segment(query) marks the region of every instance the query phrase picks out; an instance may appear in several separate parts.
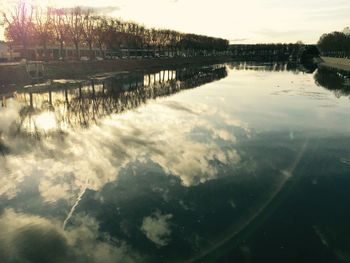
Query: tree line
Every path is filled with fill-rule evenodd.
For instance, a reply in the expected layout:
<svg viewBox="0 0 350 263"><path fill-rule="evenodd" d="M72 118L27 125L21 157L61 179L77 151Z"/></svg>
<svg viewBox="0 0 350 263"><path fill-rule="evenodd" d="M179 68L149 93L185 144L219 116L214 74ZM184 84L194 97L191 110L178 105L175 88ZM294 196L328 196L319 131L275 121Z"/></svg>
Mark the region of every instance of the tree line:
<svg viewBox="0 0 350 263"><path fill-rule="evenodd" d="M228 40L200 35L183 33L172 30L164 29L148 28L136 22L124 21L122 19L98 15L94 10L80 7L68 8L61 8L43 7L30 5L23 0L20 0L11 12L2 12L2 24L5 28L5 35L6 39L15 45L20 45L26 55L28 48L35 46L40 46L43 50L44 56L47 56L47 49L49 45L58 45L61 57L63 57L65 47L70 46L74 46L76 59L80 58L79 49L83 47L90 50L90 58L93 59L93 48L99 49L103 57L106 50L137 49L162 52L167 51L167 55L174 56L180 53L184 56L188 56L213 54L227 50L228 44Z"/></svg>
<svg viewBox="0 0 350 263"><path fill-rule="evenodd" d="M232 55L236 58L247 60L267 61L271 60L280 61L285 61L290 59L295 60L300 59L303 53L307 46L301 42L293 43L285 44L287 43L265 44L234 44L229 46L229 50Z"/></svg>
<svg viewBox="0 0 350 263"><path fill-rule="evenodd" d="M335 32L323 34L320 38L317 44L318 47L322 54L326 56L349 58L350 58L350 34L347 34L343 32L339 32L335 31Z"/></svg>

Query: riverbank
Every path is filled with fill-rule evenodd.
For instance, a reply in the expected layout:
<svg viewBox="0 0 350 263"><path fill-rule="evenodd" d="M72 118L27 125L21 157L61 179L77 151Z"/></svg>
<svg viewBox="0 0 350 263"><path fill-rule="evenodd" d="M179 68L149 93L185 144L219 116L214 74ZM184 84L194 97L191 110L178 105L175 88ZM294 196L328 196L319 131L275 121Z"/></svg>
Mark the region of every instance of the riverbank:
<svg viewBox="0 0 350 263"><path fill-rule="evenodd" d="M31 78L27 72L26 67L24 64L16 63L2 63L4 64L0 64L0 92L7 88L9 85L14 84L25 84L31 82Z"/></svg>
<svg viewBox="0 0 350 263"><path fill-rule="evenodd" d="M230 61L230 57L223 56L219 57L215 56L216 57L202 57L180 58L168 58L146 59L124 59L114 60L92 61L51 62L45 65L45 72L46 78L51 79L68 78L72 79L79 78L85 78L90 75L99 73L112 72L131 71L156 68L173 68L209 64L222 63Z"/></svg>
<svg viewBox="0 0 350 263"><path fill-rule="evenodd" d="M146 59L122 59L114 60L92 61L65 61L49 62L44 65L45 68L44 79L85 79L94 74L110 72L120 72L140 70L147 70L159 68L171 69L180 67L206 65L211 64L228 62L232 59L226 56L202 57L180 58L168 58ZM9 85L14 85L18 86L30 84L32 81L27 72L25 65L17 64L0 64L0 93L6 92Z"/></svg>
<svg viewBox="0 0 350 263"><path fill-rule="evenodd" d="M322 55L321 59L323 60L319 63L319 65L334 69L350 72L350 59L341 58L327 57L323 57Z"/></svg>

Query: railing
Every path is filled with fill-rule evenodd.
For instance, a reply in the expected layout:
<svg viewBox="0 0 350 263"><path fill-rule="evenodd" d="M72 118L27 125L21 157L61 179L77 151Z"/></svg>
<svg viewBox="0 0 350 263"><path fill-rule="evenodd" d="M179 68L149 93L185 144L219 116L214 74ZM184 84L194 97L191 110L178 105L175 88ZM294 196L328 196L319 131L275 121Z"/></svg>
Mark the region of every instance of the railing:
<svg viewBox="0 0 350 263"><path fill-rule="evenodd" d="M43 78L45 70L44 69L44 65L42 61L32 61L26 63L26 70L28 74L32 80L39 80Z"/></svg>

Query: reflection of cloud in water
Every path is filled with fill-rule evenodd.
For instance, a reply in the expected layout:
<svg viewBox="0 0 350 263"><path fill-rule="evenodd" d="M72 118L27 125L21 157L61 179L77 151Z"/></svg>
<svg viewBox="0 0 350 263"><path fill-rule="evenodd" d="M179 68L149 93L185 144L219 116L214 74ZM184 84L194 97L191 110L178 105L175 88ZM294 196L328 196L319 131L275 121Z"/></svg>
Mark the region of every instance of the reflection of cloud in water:
<svg viewBox="0 0 350 263"><path fill-rule="evenodd" d="M132 112L128 112L120 115L113 115L103 121L100 126L93 126L86 130L69 131L63 136L53 136L37 141L35 145L29 140L21 140L17 138L8 137L7 143L12 150L29 149L28 151L20 152L16 156L8 155L0 160L1 164L0 172L5 174L0 179L0 194L12 198L19 192L20 183L24 181L26 177L35 176L39 179L39 191L46 202L54 202L60 199L68 200L72 206L84 188L88 179L87 189L100 190L106 183L116 180L121 169L131 162L151 160L162 167L165 172L179 177L184 185L188 186L215 179L218 173L217 169L213 163L236 164L241 159L233 147L222 148L217 140L224 140L230 145L235 143L235 136L223 126L218 127L209 121L207 118L214 117L226 125L239 125L246 129L239 121L235 121L219 111L200 104L196 105L188 105L170 101L164 101L164 103L153 103ZM197 141L191 137L191 132L198 127L207 130L210 136L206 142ZM4 172L5 167L11 172Z"/></svg>
<svg viewBox="0 0 350 263"><path fill-rule="evenodd" d="M159 247L165 246L167 245L169 241L169 237L171 233L170 227L168 221L172 218L171 214L162 215L158 210L157 212L156 212L150 216L144 218L143 221L141 229L142 231L147 237L149 239Z"/></svg>
<svg viewBox="0 0 350 263"><path fill-rule="evenodd" d="M184 111L190 113L194 114L199 113L189 107L185 105L183 104L185 103L181 103L174 101L167 101L169 100L162 102L162 105L166 106L174 110Z"/></svg>
<svg viewBox="0 0 350 263"><path fill-rule="evenodd" d="M20 104L13 100L10 100L6 103L8 103L7 107L3 108L2 108L0 104L0 135L3 133L7 133L10 127L14 120L16 120L19 116Z"/></svg>
<svg viewBox="0 0 350 263"><path fill-rule="evenodd" d="M56 117L54 113L50 111L46 111L34 117L33 123L36 130L37 129L44 131L44 132L48 132L56 129L57 125Z"/></svg>
<svg viewBox="0 0 350 263"><path fill-rule="evenodd" d="M99 233L99 227L96 221L86 216L79 216L76 220L78 225L76 228L63 231L58 222L48 220L41 217L19 213L9 209L4 211L0 218L0 230L1 234L0 241L0 257L2 263L27 262L34 262L38 263L43 262L62 263L67 262L84 263L89 262L93 263L102 262L110 263L115 262L132 262L136 261L136 255L130 256L131 252L129 247L125 243L118 241L111 242L108 236L101 237Z"/></svg>
<svg viewBox="0 0 350 263"><path fill-rule="evenodd" d="M128 114L113 120L113 124L123 128L123 134L121 137L122 148L126 150L133 159L148 158L161 166L166 172L180 177L184 185L188 186L216 178L217 174L217 169L209 163L216 160L222 163L237 163L240 158L234 149L223 150L213 139L204 143L193 140L190 137L192 130L196 127L203 127L211 132L214 139L222 139L234 142L234 136L224 129L216 128L208 121L195 114L187 114L183 111L175 111L171 108L165 108L161 105L148 105L147 112L148 117L143 115L143 111ZM142 129L142 134L139 135L136 141L134 137L126 135L132 133L137 127L130 127L128 123L129 119L133 119L138 125L138 129ZM192 113L201 110L201 107L192 107ZM201 114L207 114L203 110ZM152 118L157 115L157 119ZM170 104L166 103L167 107Z"/></svg>

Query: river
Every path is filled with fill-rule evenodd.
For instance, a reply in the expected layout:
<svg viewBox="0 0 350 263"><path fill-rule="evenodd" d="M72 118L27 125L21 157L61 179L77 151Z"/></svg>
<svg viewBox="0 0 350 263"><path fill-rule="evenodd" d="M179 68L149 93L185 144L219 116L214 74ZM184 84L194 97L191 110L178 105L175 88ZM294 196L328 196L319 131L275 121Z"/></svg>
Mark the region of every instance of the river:
<svg viewBox="0 0 350 263"><path fill-rule="evenodd" d="M0 108L0 258L3 263L92 262L285 262L350 262L350 106L349 77L324 69L308 70L303 67L281 63L257 63L236 62L211 66L134 72L117 79L110 79L95 84L63 85L54 89L23 89L3 99Z"/></svg>

